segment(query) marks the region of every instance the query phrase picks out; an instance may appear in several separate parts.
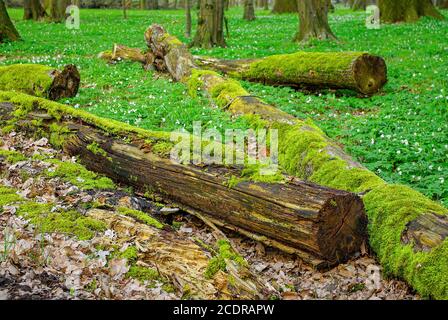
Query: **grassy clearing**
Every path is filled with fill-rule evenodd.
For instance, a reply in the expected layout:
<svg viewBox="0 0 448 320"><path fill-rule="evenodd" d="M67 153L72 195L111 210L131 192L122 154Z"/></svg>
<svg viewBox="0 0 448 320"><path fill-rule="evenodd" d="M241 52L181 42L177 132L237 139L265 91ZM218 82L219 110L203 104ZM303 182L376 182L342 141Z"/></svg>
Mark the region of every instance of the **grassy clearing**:
<svg viewBox="0 0 448 320"><path fill-rule="evenodd" d="M379 30L369 30L364 27L364 13L340 9L330 16L330 23L340 42L314 42L304 48L291 42L299 22L295 15L273 15L264 11L257 11L258 19L250 23L243 21L241 9L231 9L228 14L231 35L228 39L229 47L209 50L193 50L194 53L225 58L247 58L294 52L298 50L317 51L366 51L383 56L388 64L389 80L382 94L366 99L359 99L354 93L325 91L311 96L288 88L275 88L257 84L243 83L247 90L284 110L301 118L311 117L329 135L345 145L346 150L387 181L407 184L436 200L448 204L448 97L448 44L447 40L448 22L423 19L415 24L385 25ZM22 10L12 9L10 13L25 41L2 46L1 54L7 58L0 63L31 62L59 66L73 62L81 68L82 86L78 97L65 101L101 116L108 117L151 130L170 130L183 127L190 131L193 120L201 120L205 127L228 128L245 128L248 124L241 120L232 120L228 114L208 107L209 101L203 97L189 97L185 86L161 77L156 82L151 73L145 73L138 64L122 63L111 67L96 58L97 53L111 48L114 42L144 48L143 32L150 23L160 23L183 41L184 11L130 11L130 19L124 21L120 10L81 10L81 31L66 30L63 25L26 22L21 20ZM443 13L448 17L448 10Z"/></svg>

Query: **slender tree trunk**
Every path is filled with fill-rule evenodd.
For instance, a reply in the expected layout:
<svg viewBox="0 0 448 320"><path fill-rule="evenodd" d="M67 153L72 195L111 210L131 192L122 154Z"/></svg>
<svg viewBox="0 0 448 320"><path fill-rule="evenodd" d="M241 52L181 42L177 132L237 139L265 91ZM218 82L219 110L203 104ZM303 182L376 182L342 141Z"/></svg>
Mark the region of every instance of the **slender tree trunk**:
<svg viewBox="0 0 448 320"><path fill-rule="evenodd" d="M286 13L296 13L298 9L297 1L301 2L303 0L275 0L274 5L272 11L272 13L279 13L277 14Z"/></svg>
<svg viewBox="0 0 448 320"><path fill-rule="evenodd" d="M6 6L3 0L0 0L0 43L3 43L7 41L15 41L20 39L19 33L18 33L11 20L6 9Z"/></svg>
<svg viewBox="0 0 448 320"><path fill-rule="evenodd" d="M191 36L191 0L185 0L185 11L186 17L185 34L186 38L190 38Z"/></svg>
<svg viewBox="0 0 448 320"><path fill-rule="evenodd" d="M428 16L433 17L439 19L445 19L437 10L434 6L431 0L380 0L378 2L381 14L381 20L386 23L407 22L412 22L417 21L420 17L424 16Z"/></svg>
<svg viewBox="0 0 448 320"><path fill-rule="evenodd" d="M298 2L299 16L299 29L295 37L295 41L299 42L303 41L307 41L314 38L315 39L323 40L328 39L337 39L331 30L328 21L328 12L330 4L330 0L301 0Z"/></svg>
<svg viewBox="0 0 448 320"><path fill-rule="evenodd" d="M244 12L243 19L250 21L255 20L256 16L255 18L254 0L244 0Z"/></svg>
<svg viewBox="0 0 448 320"><path fill-rule="evenodd" d="M200 9L198 15L198 23L196 33L191 46L197 47L208 48L214 47L216 46L225 47L226 43L224 37L224 0L200 0Z"/></svg>
<svg viewBox="0 0 448 320"><path fill-rule="evenodd" d="M43 7L40 2L40 0L25 0L24 3L24 20L30 20L39 21L45 18L47 15L44 8Z"/></svg>

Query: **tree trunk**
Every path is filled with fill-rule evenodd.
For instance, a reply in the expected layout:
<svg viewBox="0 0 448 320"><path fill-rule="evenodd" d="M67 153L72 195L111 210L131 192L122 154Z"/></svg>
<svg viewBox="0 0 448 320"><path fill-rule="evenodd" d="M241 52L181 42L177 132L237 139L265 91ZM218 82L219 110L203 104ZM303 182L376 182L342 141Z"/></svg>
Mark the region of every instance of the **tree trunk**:
<svg viewBox="0 0 448 320"><path fill-rule="evenodd" d="M298 256L311 265L319 269L327 268L347 260L359 251L362 243L366 238L366 218L361 199L357 195L323 187L287 177L284 182L261 183L243 179L230 186L229 180L242 175L242 169L235 166L178 164L169 159L169 153L157 152L157 145L169 143L169 134L164 135L134 128L111 120L101 119L94 116L66 106L21 94L7 93L12 101L20 101L16 107L32 105L34 110L26 109L34 118L37 111L46 112L45 118L56 113L60 119L58 125L70 129L70 134L64 129L63 148L67 154L78 157L87 168L142 191L151 190L166 200L189 212L200 212L203 216L238 229L245 234ZM93 152L88 147L95 143L102 152ZM0 94L0 101L5 100L5 94ZM121 137L125 136L129 142L124 142Z"/></svg>
<svg viewBox="0 0 448 320"><path fill-rule="evenodd" d="M25 0L24 3L24 20L29 20L40 21L44 19L47 15L45 10L41 4L40 0Z"/></svg>
<svg viewBox="0 0 448 320"><path fill-rule="evenodd" d="M75 65L68 65L61 71L48 66L31 64L16 64L18 65L0 66L0 90L10 90L23 92L34 96L47 98L51 100L58 100L64 98L74 97L78 91L80 80L80 75Z"/></svg>
<svg viewBox="0 0 448 320"><path fill-rule="evenodd" d="M366 95L371 95L379 91L387 81L387 69L384 59L364 53L356 53L346 52L338 53L298 52L291 54L278 55L265 58L248 60L223 60L208 58L195 57L197 62L200 66L227 74L249 81L273 85L288 86L304 89L336 88L343 89L351 89Z"/></svg>
<svg viewBox="0 0 448 320"><path fill-rule="evenodd" d="M244 0L244 10L243 19L249 21L255 20L256 16L255 18L254 0Z"/></svg>
<svg viewBox="0 0 448 320"><path fill-rule="evenodd" d="M439 13L430 0L379 0L378 2L381 15L381 20L386 23L407 22L413 22L417 21L420 17L424 16L428 16L433 17L439 19L444 19L444 17Z"/></svg>
<svg viewBox="0 0 448 320"><path fill-rule="evenodd" d="M285 13L297 13L298 9L297 0L275 0L274 5L272 11L272 13L280 14Z"/></svg>
<svg viewBox="0 0 448 320"><path fill-rule="evenodd" d="M216 46L225 47L226 43L224 37L224 0L200 0L200 9L198 15L198 21L196 33L191 45L192 47L211 48Z"/></svg>
<svg viewBox="0 0 448 320"><path fill-rule="evenodd" d="M330 28L328 21L328 13L330 2L329 0L302 0L298 2L299 18L300 22L298 31L295 37L295 41L300 42L305 42L312 39L326 40L328 39L332 40L336 38Z"/></svg>
<svg viewBox="0 0 448 320"><path fill-rule="evenodd" d="M437 1L437 7L443 9L448 9L448 0L441 0Z"/></svg>
<svg viewBox="0 0 448 320"><path fill-rule="evenodd" d="M49 3L49 8L51 21L54 22L60 23L65 22L67 16L66 12L66 8L71 4L71 0L50 0Z"/></svg>
<svg viewBox="0 0 448 320"><path fill-rule="evenodd" d="M190 38L191 36L192 20L191 22L191 0L185 0L185 16L186 20L185 29L185 36L186 38Z"/></svg>
<svg viewBox="0 0 448 320"><path fill-rule="evenodd" d="M20 39L20 36L12 22L7 11L6 6L3 0L0 0L0 44L9 41L15 41Z"/></svg>

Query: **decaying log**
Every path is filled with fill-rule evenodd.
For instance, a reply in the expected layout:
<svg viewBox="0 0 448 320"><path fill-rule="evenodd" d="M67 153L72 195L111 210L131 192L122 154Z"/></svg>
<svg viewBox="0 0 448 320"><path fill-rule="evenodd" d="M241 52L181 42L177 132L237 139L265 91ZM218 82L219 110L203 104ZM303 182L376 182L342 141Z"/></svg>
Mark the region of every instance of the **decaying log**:
<svg viewBox="0 0 448 320"><path fill-rule="evenodd" d="M359 52L296 52L298 53L277 55L259 59L237 60L225 60L201 57L195 57L197 64L206 69L211 69L245 80L271 85L288 86L296 88L323 88L350 89L368 95L378 92L387 82L387 71L386 64L383 58L365 53Z"/></svg>
<svg viewBox="0 0 448 320"><path fill-rule="evenodd" d="M0 90L10 90L23 92L34 96L46 98L52 100L56 100L73 97L77 94L80 82L80 75L75 65L66 65L62 71L49 66L34 64L16 64L7 66L0 66Z"/></svg>
<svg viewBox="0 0 448 320"><path fill-rule="evenodd" d="M188 239L181 237L176 233L158 229L138 222L131 218L109 211L97 209L87 211L88 216L100 221L105 222L108 227L116 232L119 238L134 238L140 248L139 260L152 265L156 264L157 270L161 275L170 279L180 291L182 295L194 299L245 299L264 298L263 286L251 279L252 275L245 269L245 279L241 277L240 272L233 269L226 271L233 276L230 284L225 272L218 273L212 278L207 278L205 272L210 262L210 258L205 254L204 249Z"/></svg>
<svg viewBox="0 0 448 320"><path fill-rule="evenodd" d="M203 166L179 164L152 152L152 146L140 137L146 132L140 129L138 136L129 131L124 134L133 143L126 143L95 127L97 123L103 123L92 115L88 115L90 126L73 120L73 114L70 108L54 103L60 109L62 118L71 116L72 120L61 120L63 125L69 128L72 132L70 139L65 139L64 149L68 154L79 157L83 164L90 170L102 173L118 181L142 190L152 190L163 197L186 210L190 208L206 216L236 227L248 233L274 240L271 244L279 243L279 248L288 247L306 262L320 269L332 266L348 259L359 252L361 245L366 238L366 217L361 199L355 194L322 187L292 178L287 178L281 183L262 183L247 181L241 181L232 187L228 186L230 179L241 176L241 168L215 165ZM88 147L93 144L97 145L103 151L94 154ZM34 100L33 104L45 108L44 103ZM73 111L79 119L80 110ZM117 123L116 127L123 127L122 123Z"/></svg>
<svg viewBox="0 0 448 320"><path fill-rule="evenodd" d="M144 53L143 50L136 48L132 48L122 45L118 44L114 44L112 51L104 51L99 54L99 58L107 61L110 63L114 63L123 60L128 60L136 62L142 63L145 69L151 69L154 62L154 58L151 52Z"/></svg>
<svg viewBox="0 0 448 320"><path fill-rule="evenodd" d="M445 235L446 225L448 221L448 210L420 193L402 185L390 185L355 161L311 122L299 120L251 95L236 81L227 79L212 71L200 70L194 63L190 54L184 45L177 42L177 46L184 47L174 49L184 54L178 67L185 76L182 80L190 86L190 91L195 93L200 89L208 93L216 104L235 115L256 116L254 126L259 127L261 119L267 128L277 128L279 132L279 163L290 174L329 187L362 193L369 221L369 241L386 273L404 279L416 290L424 296L440 299L448 299L448 240ZM164 35L155 38L162 43L152 43L152 47L165 47L163 43ZM432 214L436 214L438 219L429 218ZM176 69L176 64L171 63L171 69ZM176 43L171 37L171 46ZM160 26L150 26L160 30ZM157 57L159 51L153 51ZM158 57L163 60L169 57Z"/></svg>
<svg viewBox="0 0 448 320"><path fill-rule="evenodd" d="M215 287L212 279L207 279L204 274L210 259L209 259L201 248L193 242L182 238L172 232L163 231L145 224L139 223L130 217L125 216L109 211L94 209L88 211L87 215L97 220L105 222L108 228L114 230L119 237L134 238L142 248L139 259L149 264L157 263L157 269L161 275L167 277L172 281L179 282L181 288L189 288L189 293L192 298L201 299L206 299L227 298L219 296L220 294Z"/></svg>

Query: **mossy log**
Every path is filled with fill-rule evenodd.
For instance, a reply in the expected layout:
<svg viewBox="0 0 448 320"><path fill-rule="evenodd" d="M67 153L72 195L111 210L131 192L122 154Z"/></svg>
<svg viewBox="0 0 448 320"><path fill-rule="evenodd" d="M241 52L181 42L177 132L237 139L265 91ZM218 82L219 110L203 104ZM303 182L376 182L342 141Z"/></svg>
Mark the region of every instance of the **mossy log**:
<svg viewBox="0 0 448 320"><path fill-rule="evenodd" d="M246 60L222 60L211 58L195 57L197 64L204 68L215 70L231 76L254 82L260 82L266 84L310 89L321 88L350 89L368 95L376 93L387 83L387 67L383 58L366 53L358 52L298 52L291 54L276 55L260 59Z"/></svg>
<svg viewBox="0 0 448 320"><path fill-rule="evenodd" d="M153 133L139 129L137 135L121 123L116 123L110 120L103 120L69 107L24 95L0 94L0 99L9 101L22 111L14 113L21 115L23 119L10 119L9 122L23 123L23 128L30 124L29 115L35 116L36 111L45 109L45 119L53 117L60 119L57 126L63 126L66 130L56 130L50 140L61 141L61 138L55 139L54 135L62 131L67 136L62 144L67 154L77 156L88 169L104 174L113 179L144 191L150 190L188 211L199 212L203 215L236 227L259 239L266 238L266 242L288 252L296 254L307 263L319 269L327 268L347 260L360 251L361 245L366 239L366 217L361 199L355 194L322 187L288 177L278 182L267 183L257 182L250 176L245 179L238 180L231 187L229 182L242 175L244 168L238 167L214 165L184 165L172 162L166 155L157 153L161 145L166 145L169 140L169 134ZM123 142L119 137L104 133L103 126L114 126L113 130L121 132L120 136L125 136L130 143ZM90 147L94 143L101 152L93 152ZM45 124L56 120L45 120ZM81 120L90 124L81 123Z"/></svg>
<svg viewBox="0 0 448 320"><path fill-rule="evenodd" d="M154 62L154 58L151 52L145 53L144 54L143 50L136 48L132 48L122 45L118 44L114 44L112 51L104 51L99 54L99 58L103 59L110 63L115 63L124 60L128 60L141 63L145 69L151 69Z"/></svg>
<svg viewBox="0 0 448 320"><path fill-rule="evenodd" d="M389 184L354 160L341 149L339 145L331 140L315 125L310 121L302 121L250 95L237 81L225 78L213 71L201 70L196 66L187 70L189 65L193 64L190 53L185 54L179 67L187 77L182 80L189 86L191 94L197 94L198 89L207 92L217 105L235 115L244 116L254 128L264 127L278 129L279 143L279 163L290 174L305 180L329 187L363 194L363 199L369 220L369 243L378 256L386 274L404 279L423 296L439 299L448 299L448 240L446 236L446 227L448 220L448 209L406 186ZM187 52L186 48L176 48L177 52Z"/></svg>
<svg viewBox="0 0 448 320"><path fill-rule="evenodd" d="M46 98L52 100L58 100L64 98L74 97L78 92L80 81L80 75L75 65L66 65L62 71L49 66L34 64L13 64L15 65L0 66L0 90L9 90L18 91L35 96Z"/></svg>

